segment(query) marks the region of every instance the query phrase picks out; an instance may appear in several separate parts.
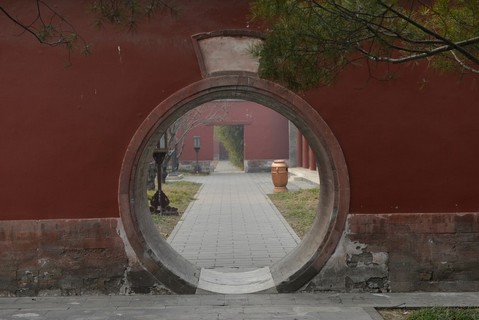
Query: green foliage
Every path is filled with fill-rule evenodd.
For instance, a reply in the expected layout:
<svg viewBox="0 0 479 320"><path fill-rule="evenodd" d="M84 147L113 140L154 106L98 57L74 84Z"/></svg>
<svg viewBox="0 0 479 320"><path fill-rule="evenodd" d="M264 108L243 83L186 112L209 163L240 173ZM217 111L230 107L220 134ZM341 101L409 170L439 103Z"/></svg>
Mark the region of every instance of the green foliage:
<svg viewBox="0 0 479 320"><path fill-rule="evenodd" d="M473 0L436 0L434 5L431 9L424 12L422 17L428 17L428 19L423 19L425 25L439 33L452 42L458 42L475 37L479 37L479 1ZM463 55L466 53L456 50L440 54L440 59L432 59L432 66L446 70L453 70L458 66L458 61L462 62L468 58ZM477 57L479 50L479 43L473 43L464 48L468 51L467 52ZM452 54L458 59L450 59ZM468 65L461 65L466 68Z"/></svg>
<svg viewBox="0 0 479 320"><path fill-rule="evenodd" d="M477 309L459 308L437 307L432 307L430 308L425 308L415 311L408 316L406 320L435 320L439 319L444 320L479 320L479 312Z"/></svg>
<svg viewBox="0 0 479 320"><path fill-rule="evenodd" d="M229 125L227 126L215 126L214 131L215 135L218 141L222 142L226 149L228 153L230 162L239 168L244 169L244 129L243 125Z"/></svg>
<svg viewBox="0 0 479 320"><path fill-rule="evenodd" d="M352 50L353 42L347 39L355 34L353 25L332 15L326 11L320 14L315 14L317 10L311 10L307 3L292 1L256 1L253 11L257 16L266 18L272 26L263 45L256 48L254 52L260 59L260 66L259 71L261 76L284 83L289 87L294 90L312 87L320 83L327 84L333 80L335 75L347 62L347 57Z"/></svg>
<svg viewBox="0 0 479 320"><path fill-rule="evenodd" d="M135 30L139 21L146 17L147 18L151 18L157 11L166 10L170 11L171 13L175 13L177 11L170 4L171 1L167 0L96 0L92 2L91 9L96 15L95 25L98 27L102 27L106 21L110 24L126 26L130 30Z"/></svg>
<svg viewBox="0 0 479 320"><path fill-rule="evenodd" d="M434 59L438 65L452 65L464 71L479 72L479 0L434 0L430 6L419 1L412 7L401 7L396 0L387 1L379 0L320 0L316 1L272 0L256 0L252 6L252 20L263 21L269 26L264 43L254 48L253 52L260 60L260 76L278 81L295 90L304 90L320 85L330 84L345 67L365 58L379 62L400 63L420 59Z"/></svg>

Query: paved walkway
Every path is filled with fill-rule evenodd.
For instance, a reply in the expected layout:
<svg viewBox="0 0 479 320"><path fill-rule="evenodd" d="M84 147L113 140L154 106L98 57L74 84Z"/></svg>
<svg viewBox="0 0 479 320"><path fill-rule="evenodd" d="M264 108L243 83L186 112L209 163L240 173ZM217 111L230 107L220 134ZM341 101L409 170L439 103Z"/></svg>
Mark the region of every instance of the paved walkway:
<svg viewBox="0 0 479 320"><path fill-rule="evenodd" d="M266 194L274 192L270 173L244 173L226 161L219 161L214 173L208 176L189 176L185 179L202 183L202 186L194 201L186 211L181 220L168 239L171 245L187 259L203 268L234 268L244 270L268 266L280 259L297 246L296 245L301 241L269 199ZM287 185L293 189L312 187L311 183L300 182Z"/></svg>
<svg viewBox="0 0 479 320"><path fill-rule="evenodd" d="M322 320L382 320L375 308L406 308L432 306L452 306L479 307L479 293L399 293L377 294L318 293L312 294L264 294L242 295L167 295L160 296L144 295L120 296L80 296L72 297L0 298L0 319L5 320L23 319L34 320L84 320L88 319L103 320L121 319L136 320L158 320L162 319L180 320L184 319L199 320L204 319L227 320L255 319Z"/></svg>

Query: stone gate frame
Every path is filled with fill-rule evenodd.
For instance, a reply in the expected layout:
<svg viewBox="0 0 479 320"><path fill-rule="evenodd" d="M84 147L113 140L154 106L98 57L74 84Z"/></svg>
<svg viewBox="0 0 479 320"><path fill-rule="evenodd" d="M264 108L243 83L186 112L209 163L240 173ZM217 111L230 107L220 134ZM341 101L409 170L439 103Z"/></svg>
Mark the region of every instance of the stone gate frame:
<svg viewBox="0 0 479 320"><path fill-rule="evenodd" d="M349 209L349 178L343 153L333 133L315 109L297 95L278 84L258 78L257 73L259 62L251 53L250 48L263 40L262 34L248 30L224 30L199 34L192 36L193 44L203 79L178 91L158 105L141 125L132 138L123 161L119 184L119 202L121 219L129 242L141 264L163 284L173 291L180 293L193 293L201 290L222 293L244 293L264 291L273 292L289 292L298 290L318 273L333 253L341 237ZM239 99L251 101L271 108L290 120L307 139L318 160L321 183L318 212L309 231L297 248L271 266L251 271L232 274L197 267L180 255L161 236L152 222L146 197L147 164L162 133L177 119L190 110L204 103L221 99Z"/></svg>
<svg viewBox="0 0 479 320"><path fill-rule="evenodd" d="M119 184L119 202L121 219L129 242L140 263L163 284L173 291L179 293L194 293L198 290L203 290L224 293L243 293L263 291L290 292L298 290L316 275L326 263L334 251L342 234L349 209L349 178L344 157L338 142L327 125L314 108L294 93L275 83L255 77L238 75L226 75L207 78L192 84L178 91L158 105L136 131L129 145L123 161ZM211 276L207 271L194 265L179 254L163 239L152 221L146 197L147 160L151 159L154 148L162 132L179 117L199 105L213 100L234 98L252 101L273 109L293 122L308 140L318 160L321 183L318 211L310 230L296 249L280 260L261 272L253 274L253 279L247 273L238 278L244 278L246 282L231 285L228 274L218 274L219 280L213 287L205 285L206 277Z"/></svg>

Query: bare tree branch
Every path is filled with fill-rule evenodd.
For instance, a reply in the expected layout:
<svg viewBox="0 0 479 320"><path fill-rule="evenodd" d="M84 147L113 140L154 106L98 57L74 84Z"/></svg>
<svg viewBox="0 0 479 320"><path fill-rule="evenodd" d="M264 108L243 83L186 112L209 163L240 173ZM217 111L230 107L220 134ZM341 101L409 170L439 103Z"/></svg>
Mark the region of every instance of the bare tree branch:
<svg viewBox="0 0 479 320"><path fill-rule="evenodd" d="M34 10L35 16L31 21L23 21L9 13L7 9L4 6L0 6L0 11L11 21L25 32L33 36L39 43L53 47L63 47L67 50L68 58L68 64L71 64L71 53L75 48L75 44L79 42L81 43L81 53L86 54L90 54L90 46L76 31L73 25L66 20L63 15L42 0L35 0Z"/></svg>
<svg viewBox="0 0 479 320"><path fill-rule="evenodd" d="M42 43L42 41L35 32L31 29L30 30L31 25L27 25L22 23L18 20L9 14L7 10L4 9L4 7L0 6L0 11L10 20L15 24L21 28L25 31L29 33L33 36L41 43Z"/></svg>
<svg viewBox="0 0 479 320"><path fill-rule="evenodd" d="M382 0L378 0L380 4L387 8L396 15L422 31L426 34L430 35L446 44L442 52L454 49L461 53L470 60L475 63L479 65L479 58L478 58L464 48L465 47L470 44L477 43L477 37L476 40L469 39L462 42L466 44L459 45L428 28L404 15L395 9L390 5L385 4Z"/></svg>
<svg viewBox="0 0 479 320"><path fill-rule="evenodd" d="M450 51L456 62L460 64L463 68L469 71L474 73L478 73L479 75L479 69L475 68L472 67L468 65L458 57L454 51Z"/></svg>
<svg viewBox="0 0 479 320"><path fill-rule="evenodd" d="M176 157L179 158L184 150L184 144L186 136L190 133L192 129L203 126L213 125L225 121L229 114L230 108L229 104L227 100L220 101L216 101L201 105L191 110L177 120L167 129L168 137L168 153L163 163L168 163L170 160L172 155L176 150Z"/></svg>
<svg viewBox="0 0 479 320"><path fill-rule="evenodd" d="M358 43L357 47L359 51L372 60L377 61L383 62L398 63L403 63L409 61L422 59L436 55L442 53L449 51L453 53L452 48L458 46L465 46L479 43L479 37L474 38L454 43L454 46L446 45L420 53L412 55L400 57L401 58L384 57L373 55L370 51L363 49Z"/></svg>
<svg viewBox="0 0 479 320"><path fill-rule="evenodd" d="M31 11L34 12L34 18L28 21L20 19L11 14L5 6L0 4L0 13L3 13L9 20L22 29L22 31L31 35L40 43L53 47L63 47L67 49L69 64L71 52L75 49L77 44L81 44L81 53L89 55L91 47L81 35L76 31L74 26L67 20L63 14L50 5L44 0L34 0ZM113 24L127 26L129 30L135 29L137 22L144 18L151 18L155 12L162 10L167 10L172 13L176 13L176 9L172 6L168 0L90 0L92 9L97 15L97 23L101 24L101 22L106 21Z"/></svg>

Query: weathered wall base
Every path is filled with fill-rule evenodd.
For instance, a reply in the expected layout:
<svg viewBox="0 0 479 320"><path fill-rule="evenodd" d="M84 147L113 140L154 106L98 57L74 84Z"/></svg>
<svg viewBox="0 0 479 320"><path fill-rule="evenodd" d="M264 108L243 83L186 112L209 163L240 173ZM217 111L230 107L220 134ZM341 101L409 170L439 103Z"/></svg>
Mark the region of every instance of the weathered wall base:
<svg viewBox="0 0 479 320"><path fill-rule="evenodd" d="M195 172L196 170L196 161L188 160L183 160L179 162L179 169L180 171L191 172ZM215 162L214 161L204 160L200 160L202 161L198 161L198 166L199 166L202 173L209 173L213 171L214 171L214 166Z"/></svg>
<svg viewBox="0 0 479 320"><path fill-rule="evenodd" d="M366 244L351 240L348 234L344 233L335 252L323 269L310 283L303 288L303 291L335 291L362 292L366 291L377 292L385 292L389 291L389 275L388 262L389 254L385 251L372 251Z"/></svg>
<svg viewBox="0 0 479 320"><path fill-rule="evenodd" d="M345 231L336 251L321 272L301 290L308 291L323 291L327 290L342 291L402 292L415 291L479 291L479 213L425 213L421 214L350 214Z"/></svg>
<svg viewBox="0 0 479 320"><path fill-rule="evenodd" d="M301 291L345 291L394 292L417 291L479 291L479 213L433 213L427 214L349 214L346 230L335 252L321 272L309 283L303 287ZM142 267L138 262L125 238L120 220L115 218L102 219L5 221L0 223L0 296L11 296L105 294L151 293L160 294L172 293Z"/></svg>
<svg viewBox="0 0 479 320"><path fill-rule="evenodd" d="M123 293L140 292L144 293L153 291L163 293L170 293L160 284L156 283L154 278L139 265L136 260L128 257L128 244L124 242L121 236L121 230L120 219L48 220L6 221L0 221L0 291L0 296L66 295Z"/></svg>

